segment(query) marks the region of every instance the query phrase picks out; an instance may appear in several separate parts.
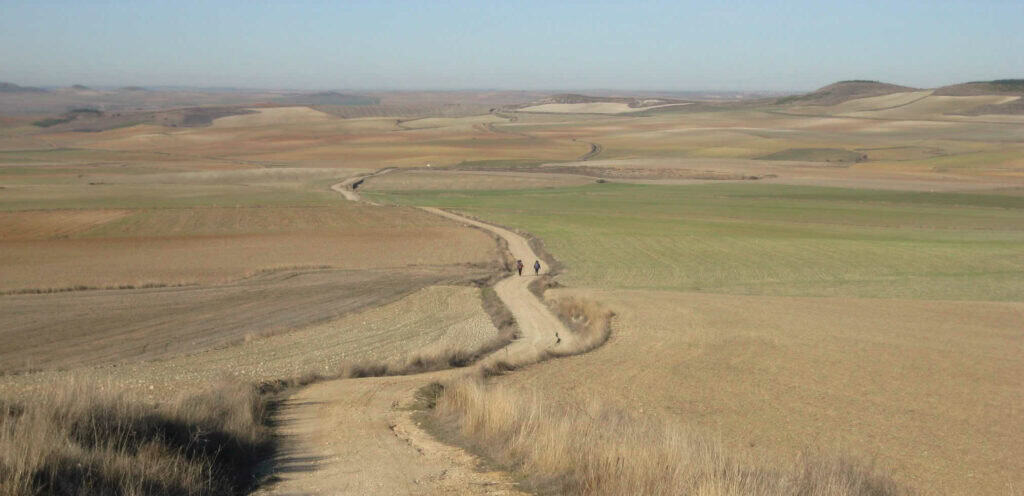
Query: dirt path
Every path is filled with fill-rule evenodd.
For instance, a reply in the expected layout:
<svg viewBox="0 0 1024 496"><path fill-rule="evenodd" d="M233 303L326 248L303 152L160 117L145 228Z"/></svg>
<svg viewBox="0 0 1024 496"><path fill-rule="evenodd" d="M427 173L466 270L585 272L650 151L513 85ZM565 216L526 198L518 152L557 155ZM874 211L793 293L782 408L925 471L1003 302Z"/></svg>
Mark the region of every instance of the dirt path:
<svg viewBox="0 0 1024 496"><path fill-rule="evenodd" d="M279 416L279 431L285 438L285 446L277 461L279 481L261 490L259 494L519 494L507 473L477 471L478 459L460 449L439 443L417 426L408 407L413 402L416 390L432 381L454 379L466 370L448 370L413 376L355 379L328 381L305 388L287 400ZM433 208L423 208L428 212L491 231L506 240L513 256L525 262L524 276L513 275L499 282L494 289L515 317L522 337L483 361L527 359L546 349L568 346L571 335L553 313L527 287L534 277L526 273L540 257L531 249L526 239L508 230ZM360 198L350 187L366 177L356 177L333 187L351 200Z"/></svg>
<svg viewBox="0 0 1024 496"><path fill-rule="evenodd" d="M523 261L525 266L522 276L513 275L497 283L494 288L499 297L515 317L520 330L521 338L507 347L501 354L505 356L513 356L517 353L529 353L545 349L555 349L572 345L566 340L572 337L570 333L562 331L565 325L528 288L529 283L533 281L533 262L541 259L530 246L526 238L506 229L467 218L456 214L432 207L420 207L426 211L463 223L488 230L503 238L514 258ZM546 274L548 270L543 263L539 274Z"/></svg>
<svg viewBox="0 0 1024 496"><path fill-rule="evenodd" d="M339 193L348 200L354 202L358 202L363 201L361 196L355 190L368 178L385 174L394 170L391 168L385 168L372 173L353 176L331 186L331 189ZM365 201L363 202L372 205L376 205L376 203Z"/></svg>

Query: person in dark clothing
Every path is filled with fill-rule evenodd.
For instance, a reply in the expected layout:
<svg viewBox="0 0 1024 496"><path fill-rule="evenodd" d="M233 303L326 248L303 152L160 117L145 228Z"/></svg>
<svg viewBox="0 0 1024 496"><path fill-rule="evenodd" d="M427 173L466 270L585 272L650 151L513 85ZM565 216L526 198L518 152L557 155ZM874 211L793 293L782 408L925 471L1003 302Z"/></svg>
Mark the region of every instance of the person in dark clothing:
<svg viewBox="0 0 1024 496"><path fill-rule="evenodd" d="M539 275L539 271L541 267L539 260L535 260L533 267L535 270L535 275Z"/></svg>
<svg viewBox="0 0 1024 496"><path fill-rule="evenodd" d="M520 276L522 275L523 267L524 269L524 264L522 260L520 259L521 260L517 260L516 267Z"/></svg>

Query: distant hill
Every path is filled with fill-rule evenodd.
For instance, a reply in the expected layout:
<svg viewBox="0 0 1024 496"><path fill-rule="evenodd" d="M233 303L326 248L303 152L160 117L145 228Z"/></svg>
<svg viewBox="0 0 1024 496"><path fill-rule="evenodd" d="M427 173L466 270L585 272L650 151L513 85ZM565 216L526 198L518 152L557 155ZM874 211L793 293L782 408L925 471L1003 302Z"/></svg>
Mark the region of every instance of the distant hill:
<svg viewBox="0 0 1024 496"><path fill-rule="evenodd" d="M32 122L36 126L42 128L53 128L52 131L96 132L143 124L152 124L170 127L198 127L210 125L217 118L254 112L241 106L218 106L216 107L197 107L147 111L123 112L119 111L109 112L91 108L79 108L71 110L59 116L46 118Z"/></svg>
<svg viewBox="0 0 1024 496"><path fill-rule="evenodd" d="M380 103L379 98L357 95L348 94L332 91L312 93L297 93L279 97L272 100L275 103L279 104L302 105L375 105Z"/></svg>
<svg viewBox="0 0 1024 496"><path fill-rule="evenodd" d="M965 83L947 86L936 89L933 95L940 96L970 96L999 94L1016 95L1020 95L1024 96L1024 79L1002 79L1004 80L982 81Z"/></svg>
<svg viewBox="0 0 1024 496"><path fill-rule="evenodd" d="M0 81L0 93L45 93L48 91L42 88L30 87L24 87L13 83L5 82Z"/></svg>
<svg viewBox="0 0 1024 496"><path fill-rule="evenodd" d="M71 89L81 91L90 91L91 89L90 87L83 85L79 84L71 85Z"/></svg>
<svg viewBox="0 0 1024 496"><path fill-rule="evenodd" d="M640 108L656 106L675 103L683 103L683 100L667 98L650 98L628 97L598 96L592 96L588 95L567 93L568 94L556 94L526 104L518 105L522 107L552 104L577 104L600 103L616 103L625 104L633 108Z"/></svg>
<svg viewBox="0 0 1024 496"><path fill-rule="evenodd" d="M875 81L859 80L849 80L834 83L807 94L784 97L776 100L778 104L796 103L810 105L835 105L850 100L862 98L886 95L894 93L913 91L918 89L909 87Z"/></svg>

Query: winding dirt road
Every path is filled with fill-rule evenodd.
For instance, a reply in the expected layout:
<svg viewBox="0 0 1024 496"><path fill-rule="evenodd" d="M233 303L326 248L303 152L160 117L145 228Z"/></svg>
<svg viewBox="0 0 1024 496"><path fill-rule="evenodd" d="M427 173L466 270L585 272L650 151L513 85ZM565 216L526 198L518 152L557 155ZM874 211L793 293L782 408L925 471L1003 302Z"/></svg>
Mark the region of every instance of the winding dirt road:
<svg viewBox="0 0 1024 496"><path fill-rule="evenodd" d="M278 431L285 439L284 448L276 460L276 482L260 490L257 494L425 494L521 494L507 473L479 471L479 459L458 448L439 443L417 426L408 407L413 402L416 390L432 381L452 380L467 372L456 369L411 376L337 380L318 383L301 390L286 401L278 418ZM526 239L511 231L434 208L423 209L461 223L489 230L506 240L513 256L525 262L524 276L513 275L499 282L494 290L512 313L520 329L521 338L481 361L478 366L490 360L529 360L540 352L570 345L571 336L562 323L527 287L534 277L526 273L540 257L531 249ZM350 200L359 201L360 197L351 187L369 176L358 176L332 187Z"/></svg>

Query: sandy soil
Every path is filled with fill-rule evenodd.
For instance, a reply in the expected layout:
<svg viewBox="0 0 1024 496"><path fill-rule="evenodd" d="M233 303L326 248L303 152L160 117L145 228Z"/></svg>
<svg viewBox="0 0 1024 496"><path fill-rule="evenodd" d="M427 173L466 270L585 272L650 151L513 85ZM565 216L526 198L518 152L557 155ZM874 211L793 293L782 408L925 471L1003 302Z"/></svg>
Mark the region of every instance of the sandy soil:
<svg viewBox="0 0 1024 496"><path fill-rule="evenodd" d="M598 290L553 290L553 296L578 294L610 305L617 315L611 341L586 355L546 362L499 379L537 392L551 401L576 404L596 398L635 411L660 414L723 439L734 454L783 465L804 450L843 451L879 462L899 479L924 494L1010 494L1024 484L1024 413L1019 406L1024 385L1024 350L1020 323L1024 317L1024 304L1007 303L820 298L758 297L648 291Z"/></svg>
<svg viewBox="0 0 1024 496"><path fill-rule="evenodd" d="M406 408L417 389L433 380L445 380L454 376L451 371L414 376L358 379L314 384L291 398L282 410L283 423L278 430L284 438L286 447L277 459L275 475L281 480L257 491L258 495L343 495L393 494L416 495L519 495L514 482L506 473L475 469L482 461L462 450L439 443L419 429Z"/></svg>

